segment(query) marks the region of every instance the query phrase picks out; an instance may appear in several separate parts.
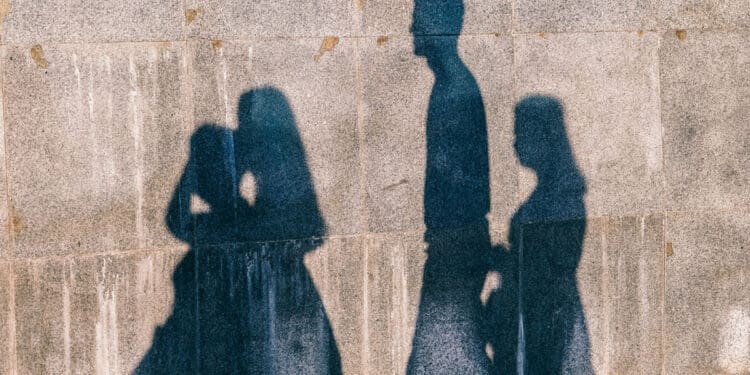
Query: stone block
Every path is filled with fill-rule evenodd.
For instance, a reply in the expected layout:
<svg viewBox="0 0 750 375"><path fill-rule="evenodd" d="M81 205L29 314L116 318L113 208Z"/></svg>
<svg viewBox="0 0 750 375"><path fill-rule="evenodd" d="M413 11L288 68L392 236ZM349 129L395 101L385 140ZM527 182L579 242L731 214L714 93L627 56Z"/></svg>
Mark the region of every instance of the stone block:
<svg viewBox="0 0 750 375"><path fill-rule="evenodd" d="M358 31L361 36L406 36L412 33L411 28L414 18L414 2L395 0L379 1L367 0L354 0L357 7ZM512 10L510 1L496 1L466 0L462 2L464 7L463 24L460 33L465 35L474 34L490 34L495 33L510 34ZM431 35L445 35L446 31L443 26L447 20L432 20L433 26L422 34ZM455 33L454 29L447 33Z"/></svg>
<svg viewBox="0 0 750 375"><path fill-rule="evenodd" d="M668 204L670 210L725 210L750 207L750 196L747 191L750 184L750 135L746 129L750 116L750 53L745 49L736 47L750 44L750 33L728 33L691 31L677 32L665 32L662 36L660 55L662 117L664 126L664 151Z"/></svg>
<svg viewBox="0 0 750 375"><path fill-rule="evenodd" d="M377 234L368 236L366 240L367 292L365 304L367 311L367 326L368 348L366 367L369 374L389 373L394 374L403 374L406 368L411 350L419 304L423 269L426 258L425 246L422 234Z"/></svg>
<svg viewBox="0 0 750 375"><path fill-rule="evenodd" d="M661 370L662 335L661 322L662 290L664 273L663 260L664 217L658 214L649 216L591 219L587 220L582 252L576 271L576 279L585 317L590 346L590 361L596 373L659 374ZM530 242L524 236L524 245ZM525 247L524 257L528 256Z"/></svg>
<svg viewBox="0 0 750 375"><path fill-rule="evenodd" d="M169 276L184 253L180 252L123 256L83 257L76 259L23 260L15 263L15 269L17 368L18 374L43 373L91 373L108 371L130 373L139 365L143 355L152 343L153 328L168 314L174 300ZM183 359L193 360L196 356L187 354L185 350L194 347L188 343L182 349ZM178 368L177 363L170 363L171 369ZM188 328L194 329L194 322Z"/></svg>
<svg viewBox="0 0 750 375"><path fill-rule="evenodd" d="M139 0L124 2L94 2L83 0L55 0L42 2L31 0L16 0L6 3L10 9L1 9L7 13L3 22L2 43L65 43L88 42L151 41L182 40L184 24L182 2L178 0Z"/></svg>
<svg viewBox="0 0 750 375"><path fill-rule="evenodd" d="M206 128L193 134L193 142L211 142L209 133L225 140L215 144L223 150L217 157L212 149L191 151L191 157L206 163L224 161L212 169L223 170L226 178L241 195L236 204L238 222L227 225L241 228L237 234L245 240L275 240L358 233L360 226L360 186L353 39L325 38L321 47L321 39L276 40L251 43L243 42L201 41L192 43L196 106L193 113L197 127ZM207 238L218 231L207 222L197 229L198 243L232 243L229 238ZM196 187L184 195L195 194L208 185L216 185L220 175L198 177L215 181L207 183L198 181ZM222 195L230 198L234 192ZM235 221L228 215L225 221Z"/></svg>
<svg viewBox="0 0 750 375"><path fill-rule="evenodd" d="M164 211L184 157L180 149L184 143L185 69L182 46L166 44L146 44L30 46L7 47L4 58L5 72L5 113L7 148L10 170L13 220L18 256L32 256L125 250L173 243L174 239L165 228Z"/></svg>
<svg viewBox="0 0 750 375"><path fill-rule="evenodd" d="M187 0L185 4L185 15L189 37L216 39L235 39L273 37L305 37L352 36L352 12L354 5L352 1L344 0L318 0L303 2L288 0L279 1L267 0L249 2L233 0Z"/></svg>
<svg viewBox="0 0 750 375"><path fill-rule="evenodd" d="M741 212L703 213L690 212L670 214L667 219L666 252L666 272L664 326L664 366L666 373L694 374L713 373L741 374L750 373L750 285L747 281L750 270L750 238L749 234L750 222L747 214Z"/></svg>
<svg viewBox="0 0 750 375"><path fill-rule="evenodd" d="M13 331L15 322L14 303L14 297L12 285L12 272L11 263L7 262L0 262L0 372L10 374L14 372L15 358L15 336Z"/></svg>
<svg viewBox="0 0 750 375"><path fill-rule="evenodd" d="M657 13L660 2L653 0L640 0L628 2L602 1L593 2L582 0L571 1L555 0L536 1L532 0L521 0L515 3L515 13L514 32L573 32L654 30L657 23Z"/></svg>
<svg viewBox="0 0 750 375"><path fill-rule="evenodd" d="M702 0L694 1L678 0L660 2L660 27L667 29L723 29L734 30L742 28L746 29L750 28L750 5L747 1L739 0L724 0L720 1Z"/></svg>
<svg viewBox="0 0 750 375"><path fill-rule="evenodd" d="M362 300L364 275L361 240L357 237L326 240L312 239L199 248L199 295L201 371L209 373L225 372L334 373L360 373L363 306Z"/></svg>
<svg viewBox="0 0 750 375"><path fill-rule="evenodd" d="M533 129L529 127L528 140L521 143L522 147L553 149L557 154L547 155L555 164L542 164L535 168L555 168L565 175L554 182L555 189L568 189L578 195L581 189L573 188L576 182L561 179L581 174L586 186L585 203L587 216L626 215L644 212L658 212L662 205L663 177L660 118L659 112L658 37L655 33L631 33L563 34L523 35L516 38L516 53L515 76L517 100L531 98L527 105L516 107L517 116L551 116L557 121L560 108L565 130L555 128L561 134L552 138L533 137ZM523 168L520 180L521 196L528 197L537 184L537 177L532 169ZM580 217L583 212L579 209L566 212L539 212L526 219L543 220L552 215L559 217ZM545 103L539 108L544 113L535 113L534 103ZM533 159L539 159L540 152L526 153ZM524 164L532 166L537 162L530 160ZM555 146L545 146L545 142L555 142Z"/></svg>
<svg viewBox="0 0 750 375"><path fill-rule="evenodd" d="M15 227L11 221L12 217L12 212L9 212L8 207L6 163L2 163L0 166L0 226L3 226L0 230L0 259L3 259L12 255L12 246L11 234L15 228ZM0 145L0 156L2 160L6 160L5 144ZM3 115L3 106L0 104L0 123L4 124ZM4 135L5 131L3 125L0 129L0 139L5 139ZM2 100L2 94L0 94L0 103Z"/></svg>
<svg viewBox="0 0 750 375"><path fill-rule="evenodd" d="M399 37L386 40L370 38L362 40L363 118L367 148L367 193L369 230L377 232L405 229L412 230L422 228L424 223L425 175L427 147L425 137L428 108L434 77L423 58L415 56L412 38ZM474 74L483 102L487 133L479 136L488 148L489 169L482 178L490 179L491 211L493 221L505 224L517 198L516 188L517 166L511 156L510 114L512 47L509 39L488 35L463 37L459 40L458 49L466 67ZM448 43L450 38L424 37L433 39L438 43ZM469 93L463 92L451 94L465 99ZM466 145L462 153L469 153L475 147ZM441 225L452 225L443 221Z"/></svg>
<svg viewBox="0 0 750 375"><path fill-rule="evenodd" d="M298 165L298 181L291 180L294 160L270 160L271 164L278 162L288 169L288 180L275 188L274 194L280 194L285 190L297 189L301 192L308 188L317 198L317 204L325 224L326 235L346 235L358 233L362 230L361 217L361 185L359 145L357 125L357 85L355 77L355 40L344 38L309 39L261 41L253 46L253 83L256 88L267 88L278 93L278 100L289 106L289 113L283 114L275 96L258 95L257 105L253 104L253 116L268 121L283 121L282 116L287 116L290 123L294 125L300 139L305 160ZM313 180L311 185L300 179L307 172ZM284 239L301 238L300 233ZM265 176L254 176L259 180Z"/></svg>

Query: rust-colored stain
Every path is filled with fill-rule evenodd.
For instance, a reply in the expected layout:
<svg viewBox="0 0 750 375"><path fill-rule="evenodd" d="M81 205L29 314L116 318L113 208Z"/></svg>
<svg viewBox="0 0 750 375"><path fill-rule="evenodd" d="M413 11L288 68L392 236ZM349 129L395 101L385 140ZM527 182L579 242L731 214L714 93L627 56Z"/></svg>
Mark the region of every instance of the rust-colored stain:
<svg viewBox="0 0 750 375"><path fill-rule="evenodd" d="M11 0L0 0L0 22L2 22L9 13L10 13L12 5L11 4Z"/></svg>
<svg viewBox="0 0 750 375"><path fill-rule="evenodd" d="M667 242L666 245L666 256L669 257L673 256L674 252L673 248L673 244L671 242Z"/></svg>
<svg viewBox="0 0 750 375"><path fill-rule="evenodd" d="M379 36L376 41L377 43L377 45L381 46L387 43L389 39L388 36Z"/></svg>
<svg viewBox="0 0 750 375"><path fill-rule="evenodd" d="M7 224L9 228L16 236L19 235L24 228L23 220L22 218L15 209L15 208L11 206L9 212L9 220Z"/></svg>
<svg viewBox="0 0 750 375"><path fill-rule="evenodd" d="M30 52L32 58L38 67L46 69L49 65L49 62L46 60L42 46L37 44L32 46Z"/></svg>
<svg viewBox="0 0 750 375"><path fill-rule="evenodd" d="M358 10L363 10L365 5L366 0L355 0L355 4Z"/></svg>
<svg viewBox="0 0 750 375"><path fill-rule="evenodd" d="M638 37L642 37L644 34L644 32L640 30L638 32L637 30L637 35Z"/></svg>
<svg viewBox="0 0 750 375"><path fill-rule="evenodd" d="M501 35L501 34L497 32L495 33L494 34L495 37L500 37Z"/></svg>
<svg viewBox="0 0 750 375"><path fill-rule="evenodd" d="M540 32L539 34L538 32L538 36L541 38L545 38L545 34L546 35L544 32Z"/></svg>
<svg viewBox="0 0 750 375"><path fill-rule="evenodd" d="M189 8L185 10L185 17L187 25L189 25L196 19L199 14L204 12L204 10L202 6L200 6L196 8Z"/></svg>
<svg viewBox="0 0 750 375"><path fill-rule="evenodd" d="M687 32L688 31L680 29L682 30L676 30L675 33L676 37L681 41L684 41L687 37Z"/></svg>
<svg viewBox="0 0 750 375"><path fill-rule="evenodd" d="M332 51L336 46L339 42L339 38L334 36L326 36L323 40L318 52L313 56L315 61L319 62L321 57L326 53Z"/></svg>
<svg viewBox="0 0 750 375"><path fill-rule="evenodd" d="M159 47L163 49L167 49L171 48L171 42L169 41L162 41L159 45Z"/></svg>
<svg viewBox="0 0 750 375"><path fill-rule="evenodd" d="M222 40L212 40L211 43L212 46L214 51L217 52L222 49L223 45L223 44Z"/></svg>

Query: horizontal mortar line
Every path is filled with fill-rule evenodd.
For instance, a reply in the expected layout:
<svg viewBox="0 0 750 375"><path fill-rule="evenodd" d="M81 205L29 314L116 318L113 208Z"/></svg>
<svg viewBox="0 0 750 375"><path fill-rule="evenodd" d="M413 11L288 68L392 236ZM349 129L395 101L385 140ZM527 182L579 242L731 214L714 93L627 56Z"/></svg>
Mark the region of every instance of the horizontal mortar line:
<svg viewBox="0 0 750 375"><path fill-rule="evenodd" d="M229 42L241 42L310 39L319 39L332 36L342 39L367 39L385 36L390 37L414 37L415 35L408 33L400 33L392 34L388 33L359 35L344 35L332 33L324 35L312 36L269 36L247 37L190 37L186 39L164 40L83 41L77 42L36 41L0 43L0 47L23 47L37 44L51 46L76 46L99 45L155 44L172 43L184 43L219 40ZM648 32L656 33L680 30L706 32L729 32L746 33L750 32L750 28L694 28L654 28L632 29L585 30L555 31L514 31L509 33L505 31L450 34L420 34L415 36L423 37L488 36L512 36L537 35L541 33L548 35L571 34L582 34Z"/></svg>
<svg viewBox="0 0 750 375"><path fill-rule="evenodd" d="M131 250L95 252L91 252L63 255L55 255L36 257L15 256L0 258L0 262L25 261L29 262L49 260L63 260L77 258L87 258L107 256L130 256L140 254L167 253L187 253L191 247L195 249L200 248L218 248L226 246L256 245L302 241L349 239L360 237L365 238L374 238L392 235L423 235L427 228L421 229L384 231L380 232L368 232L346 235L333 235L329 236L270 240L264 240L237 242L230 242L218 244L188 244L165 247L156 247ZM619 219L649 216L720 213L733 213L750 214L750 207L740 209L711 209L689 210L671 210L647 212L631 214L601 215L562 219L524 222L520 224L530 224L548 222L557 222L583 219L588 220ZM459 231L472 228L475 226L466 226L468 227L442 228L438 231L444 232ZM505 223L490 222L489 233L501 233L502 229L493 228L491 226Z"/></svg>
<svg viewBox="0 0 750 375"><path fill-rule="evenodd" d="M264 240L237 242L229 242L217 244L214 243L210 244L188 244L163 247L155 247L131 250L112 251L90 252L78 253L62 255L52 255L36 257L13 256L9 258L0 258L0 262L24 261L61 260L76 258L89 258L107 256L130 256L140 254L167 253L186 253L191 249L218 248L229 246L256 245L302 241L349 239L363 236L365 234L354 234L350 235L337 235L318 237L297 238L273 240Z"/></svg>

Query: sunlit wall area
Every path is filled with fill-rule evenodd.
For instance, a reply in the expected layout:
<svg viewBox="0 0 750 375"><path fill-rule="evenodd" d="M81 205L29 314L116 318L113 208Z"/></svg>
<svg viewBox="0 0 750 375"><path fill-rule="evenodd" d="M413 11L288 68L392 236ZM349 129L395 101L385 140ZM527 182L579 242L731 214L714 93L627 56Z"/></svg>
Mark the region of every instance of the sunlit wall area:
<svg viewBox="0 0 750 375"><path fill-rule="evenodd" d="M234 373L271 374L748 374L750 367L750 1L645 0L636 2L539 0L148 0L114 1L0 0L0 137L0 374L79 374Z"/></svg>

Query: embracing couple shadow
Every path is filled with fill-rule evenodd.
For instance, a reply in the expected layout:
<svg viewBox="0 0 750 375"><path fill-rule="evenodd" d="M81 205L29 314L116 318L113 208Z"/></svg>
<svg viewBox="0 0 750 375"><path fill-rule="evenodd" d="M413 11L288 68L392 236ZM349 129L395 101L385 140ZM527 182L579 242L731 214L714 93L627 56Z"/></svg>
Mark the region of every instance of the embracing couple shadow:
<svg viewBox="0 0 750 375"><path fill-rule="evenodd" d="M238 110L238 128L234 130L212 124L203 124L191 136L189 159L167 209L166 224L175 237L190 245L190 250L175 269L172 277L175 293L172 313L165 323L156 329L151 346L136 370L136 374L198 373L219 374L341 374L340 357L322 301L303 261L304 255L320 246L326 233L326 225L321 215L303 147L290 106L283 93L271 86L251 90L240 96ZM253 192L251 197L242 194L242 189Z"/></svg>
<svg viewBox="0 0 750 375"><path fill-rule="evenodd" d="M435 76L427 110L426 131L427 149L424 194L425 241L427 245L419 307L406 374L593 374L588 333L576 280L576 271L581 255L586 225L586 212L583 199L586 191L585 179L576 165L565 128L563 106L555 97L540 95L528 96L516 103L514 110L514 149L520 165L533 171L538 182L534 190L513 216L509 226L509 246L492 245L486 217L490 209L490 188L487 125L483 101L477 82L459 55L458 39L463 23L464 5L462 0L415 0L411 32L414 36L414 53L424 59ZM486 280L492 274L499 276L499 285L483 298ZM518 170L504 171L515 175Z"/></svg>

